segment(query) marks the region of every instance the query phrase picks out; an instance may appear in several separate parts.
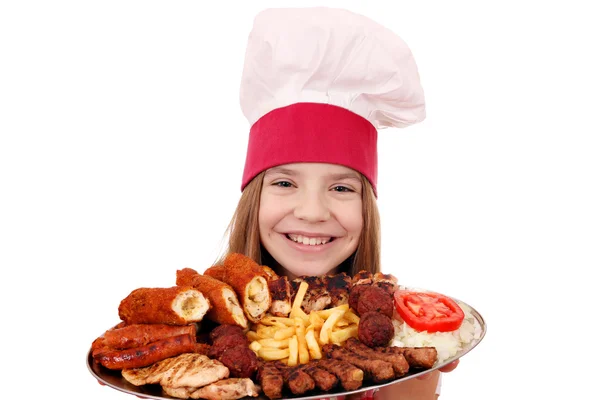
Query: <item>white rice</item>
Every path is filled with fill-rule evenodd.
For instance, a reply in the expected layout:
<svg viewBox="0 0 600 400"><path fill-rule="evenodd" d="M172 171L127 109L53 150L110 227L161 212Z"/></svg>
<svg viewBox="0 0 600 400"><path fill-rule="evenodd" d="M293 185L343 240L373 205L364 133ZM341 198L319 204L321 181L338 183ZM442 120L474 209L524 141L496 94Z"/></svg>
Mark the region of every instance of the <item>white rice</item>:
<svg viewBox="0 0 600 400"><path fill-rule="evenodd" d="M482 329L479 323L472 314L470 307L463 303L456 301L464 312L465 317L459 329L449 332L437 332L433 333L421 332L415 330L402 321L400 316L395 312L393 320L395 331L395 335L392 344L393 346L408 347L421 347L432 346L436 348L438 353L438 358L436 366L453 357L460 351L468 347L469 344L481 337Z"/></svg>

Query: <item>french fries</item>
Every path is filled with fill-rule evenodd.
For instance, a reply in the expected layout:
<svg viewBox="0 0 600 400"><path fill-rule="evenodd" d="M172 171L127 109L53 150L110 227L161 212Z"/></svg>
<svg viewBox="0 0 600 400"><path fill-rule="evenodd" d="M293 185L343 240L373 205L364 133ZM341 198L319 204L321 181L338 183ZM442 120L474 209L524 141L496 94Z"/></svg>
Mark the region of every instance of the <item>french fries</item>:
<svg viewBox="0 0 600 400"><path fill-rule="evenodd" d="M307 363L311 360L322 358L322 346L329 343L341 344L351 337L357 337L359 317L350 308L348 304L342 305L325 310L313 311L307 314L300 307L309 285L305 282L301 282L288 317L278 317L267 315L247 332L247 337L251 343L250 348L260 357L267 361L279 360L290 366Z"/></svg>

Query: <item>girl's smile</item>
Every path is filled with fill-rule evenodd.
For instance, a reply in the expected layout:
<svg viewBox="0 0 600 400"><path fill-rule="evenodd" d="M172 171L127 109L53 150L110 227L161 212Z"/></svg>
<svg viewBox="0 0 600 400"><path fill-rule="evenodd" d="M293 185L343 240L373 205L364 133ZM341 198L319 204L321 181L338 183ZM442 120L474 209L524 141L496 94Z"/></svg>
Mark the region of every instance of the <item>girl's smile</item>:
<svg viewBox="0 0 600 400"><path fill-rule="evenodd" d="M335 238L330 236L315 236L296 234L287 234L283 236L285 236L288 241L288 245L292 247L294 250L302 252L320 252L325 251L331 247L332 243Z"/></svg>

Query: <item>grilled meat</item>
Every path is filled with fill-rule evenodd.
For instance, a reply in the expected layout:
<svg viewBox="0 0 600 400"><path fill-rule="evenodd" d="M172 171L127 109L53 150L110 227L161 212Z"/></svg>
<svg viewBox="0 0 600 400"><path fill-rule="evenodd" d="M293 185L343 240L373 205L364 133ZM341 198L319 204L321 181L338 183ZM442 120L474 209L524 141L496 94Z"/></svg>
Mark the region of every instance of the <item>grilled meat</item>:
<svg viewBox="0 0 600 400"><path fill-rule="evenodd" d="M351 351L338 345L332 344L325 344L322 349L328 358L332 358L338 360L342 360L354 365L367 373L369 378L378 383L387 381L394 377L394 371L391 363L377 359L370 359L364 356L354 353Z"/></svg>
<svg viewBox="0 0 600 400"><path fill-rule="evenodd" d="M373 277L373 285L381 288L387 291L392 296L398 288L397 278L391 274L383 274L380 272L376 272Z"/></svg>
<svg viewBox="0 0 600 400"><path fill-rule="evenodd" d="M263 271L265 278L269 281L274 280L279 278L279 277L275 271L269 267L264 265L262 265L260 266Z"/></svg>
<svg viewBox="0 0 600 400"><path fill-rule="evenodd" d="M93 359L98 363L109 369L118 370L129 368L138 368L150 366L156 362L185 353L192 352L196 349L196 341L195 336L184 334L155 341L144 346L120 350L111 348L105 345L96 348L93 352Z"/></svg>
<svg viewBox="0 0 600 400"><path fill-rule="evenodd" d="M353 287L359 285L371 285L373 282L373 275L369 272L362 270L356 274L352 277L351 286Z"/></svg>
<svg viewBox="0 0 600 400"><path fill-rule="evenodd" d="M199 354L208 356L211 346L209 344L203 343L196 343L195 348L193 352Z"/></svg>
<svg viewBox="0 0 600 400"><path fill-rule="evenodd" d="M227 349L239 346L246 347L248 346L248 341L245 335L239 335L231 334L233 335L220 336L214 340L208 354L209 358L219 359Z"/></svg>
<svg viewBox="0 0 600 400"><path fill-rule="evenodd" d="M317 362L310 362L312 363L302 365L300 368L309 375L314 381L317 388L323 391L329 391L337 385L339 381L337 377L333 374L324 369L319 367Z"/></svg>
<svg viewBox="0 0 600 400"><path fill-rule="evenodd" d="M189 398L191 394L196 388L183 387L175 388L167 387L163 387L163 391L168 395L172 397L178 398L185 399Z"/></svg>
<svg viewBox="0 0 600 400"><path fill-rule="evenodd" d="M323 279L327 291L328 291L331 298L331 307L334 307L348 303L349 294L349 290L351 285L351 277L344 273L339 273L339 274L324 276Z"/></svg>
<svg viewBox="0 0 600 400"><path fill-rule="evenodd" d="M227 348L222 354L219 359L230 371L230 376L236 378L253 378L258 368L258 357L253 351L246 346L237 346L235 347Z"/></svg>
<svg viewBox="0 0 600 400"><path fill-rule="evenodd" d="M395 373L395 377L400 377L405 375L409 369L409 365L403 354L387 353L382 352L376 349L373 349L365 345L355 338L350 338L344 343L344 347L356 354L372 359L376 359L388 362L392 365Z"/></svg>
<svg viewBox="0 0 600 400"><path fill-rule="evenodd" d="M282 276L278 278L270 280L268 283L269 290L271 294L272 300L270 309L270 313L276 316L287 317L291 311L292 301L292 288L287 276Z"/></svg>
<svg viewBox="0 0 600 400"><path fill-rule="evenodd" d="M370 347L387 346L394 336L394 327L391 320L388 316L372 311L362 314L358 326L358 337L360 341Z"/></svg>
<svg viewBox="0 0 600 400"><path fill-rule="evenodd" d="M364 315L366 312L373 311L380 313L392 318L394 309L393 298L386 290L376 286L368 286L362 291L361 289L356 310L359 315Z"/></svg>
<svg viewBox="0 0 600 400"><path fill-rule="evenodd" d="M156 341L170 337L186 334L192 336L196 336L196 328L195 324L184 325L180 326L161 324L133 324L119 328L107 330L104 334L107 346L117 349L122 349L133 348L143 346Z"/></svg>
<svg viewBox="0 0 600 400"><path fill-rule="evenodd" d="M230 371L231 377L238 378L253 378L258 367L258 359L255 353L248 348L248 341L242 329L236 325L219 325L210 332L209 336L212 341L212 345L207 353L209 357L217 359L225 365Z"/></svg>
<svg viewBox="0 0 600 400"><path fill-rule="evenodd" d="M357 311L360 297L363 291L370 287L371 286L366 284L362 284L360 285L356 285L351 287L349 294L349 298L348 301L349 305L353 310Z"/></svg>
<svg viewBox="0 0 600 400"><path fill-rule="evenodd" d="M229 377L229 370L223 364L216 360L212 360L203 355L192 353L186 353L178 356L166 359L153 364L147 367L132 369L122 369L122 375L126 380L134 385L139 386L147 384L158 384L169 387L200 387L217 381L221 379Z"/></svg>
<svg viewBox="0 0 600 400"><path fill-rule="evenodd" d="M377 351L385 353L398 354L402 354L406 359L411 368L424 369L432 368L437 360L437 351L435 347L401 347L393 346L391 347L380 347L376 348Z"/></svg>
<svg viewBox="0 0 600 400"><path fill-rule="evenodd" d="M303 394L315 388L315 382L308 373L297 367L288 367L282 363L278 363L274 365L282 372L285 384L290 390L292 394L296 395Z"/></svg>
<svg viewBox="0 0 600 400"><path fill-rule="evenodd" d="M317 363L318 367L322 368L336 376L340 382L342 387L347 391L356 390L362 386L364 375L363 371L355 366L345 361L330 359L322 359Z"/></svg>
<svg viewBox="0 0 600 400"><path fill-rule="evenodd" d="M233 400L243 398L247 396L258 397L258 389L251 379L247 378L230 378L221 380L206 386L198 388L163 388L164 392L172 397L197 399L220 400Z"/></svg>
<svg viewBox="0 0 600 400"><path fill-rule="evenodd" d="M300 283L304 281L309 285L301 306L303 310L307 313L314 310L322 310L328 308L337 306L348 303L349 293L352 280L346 273L324 276L302 276L291 281L292 293L292 299L295 297Z"/></svg>
<svg viewBox="0 0 600 400"><path fill-rule="evenodd" d="M237 336L241 336L246 337L242 328L236 325L223 324L218 326L211 330L209 336L210 340L214 342L218 338L224 336L236 335Z"/></svg>
<svg viewBox="0 0 600 400"><path fill-rule="evenodd" d="M326 287L321 277L317 276L303 276L292 280L293 295L292 298L294 297L302 280L308 284L308 288L301 305L304 312L309 313L314 310L315 311L322 310L328 307L332 301L330 294L327 292Z"/></svg>
<svg viewBox="0 0 600 400"><path fill-rule="evenodd" d="M284 380L282 372L280 371L275 362L264 362L259 364L257 378L264 394L271 400L281 398Z"/></svg>

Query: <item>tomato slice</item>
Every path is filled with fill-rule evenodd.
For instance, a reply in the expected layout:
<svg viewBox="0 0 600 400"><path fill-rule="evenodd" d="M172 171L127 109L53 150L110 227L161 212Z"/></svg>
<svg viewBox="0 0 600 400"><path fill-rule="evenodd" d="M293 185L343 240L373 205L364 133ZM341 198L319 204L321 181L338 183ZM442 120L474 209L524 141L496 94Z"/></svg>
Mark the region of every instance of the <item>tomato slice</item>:
<svg viewBox="0 0 600 400"><path fill-rule="evenodd" d="M456 302L448 297L441 294L428 292L419 292L403 290L399 290L394 293L394 302L399 315L409 326L418 331L437 332L447 332L456 330L460 327L464 318L464 312Z"/></svg>

